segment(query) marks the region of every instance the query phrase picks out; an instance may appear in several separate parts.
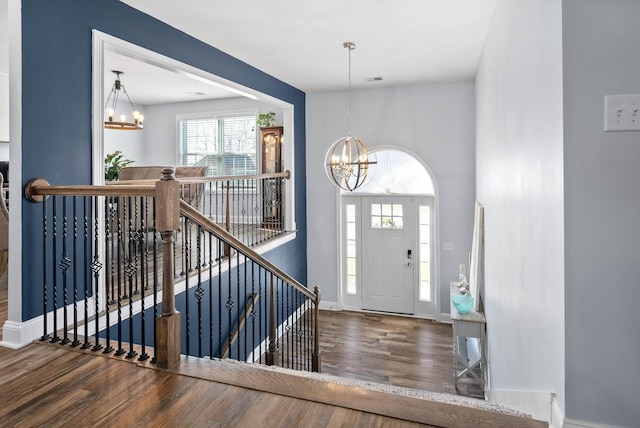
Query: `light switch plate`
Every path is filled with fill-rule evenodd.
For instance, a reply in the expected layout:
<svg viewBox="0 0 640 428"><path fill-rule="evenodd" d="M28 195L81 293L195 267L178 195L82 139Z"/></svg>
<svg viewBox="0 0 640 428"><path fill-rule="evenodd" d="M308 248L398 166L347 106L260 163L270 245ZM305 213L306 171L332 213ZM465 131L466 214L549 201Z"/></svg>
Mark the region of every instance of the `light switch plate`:
<svg viewBox="0 0 640 428"><path fill-rule="evenodd" d="M445 251L454 251L454 243L452 242L443 241L442 245L442 249Z"/></svg>
<svg viewBox="0 0 640 428"><path fill-rule="evenodd" d="M633 94L629 95L609 95L605 96L605 131L640 131L640 94Z"/></svg>

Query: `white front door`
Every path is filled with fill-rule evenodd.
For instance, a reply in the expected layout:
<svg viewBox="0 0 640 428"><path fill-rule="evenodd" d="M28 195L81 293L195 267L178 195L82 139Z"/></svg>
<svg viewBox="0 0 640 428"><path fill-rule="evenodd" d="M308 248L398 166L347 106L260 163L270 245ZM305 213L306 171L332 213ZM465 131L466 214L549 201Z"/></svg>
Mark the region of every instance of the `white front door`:
<svg viewBox="0 0 640 428"><path fill-rule="evenodd" d="M361 206L362 243L361 247L362 261L362 309L408 314L414 314L416 264L414 262L417 256L416 245L417 206L415 197L368 196L362 197Z"/></svg>

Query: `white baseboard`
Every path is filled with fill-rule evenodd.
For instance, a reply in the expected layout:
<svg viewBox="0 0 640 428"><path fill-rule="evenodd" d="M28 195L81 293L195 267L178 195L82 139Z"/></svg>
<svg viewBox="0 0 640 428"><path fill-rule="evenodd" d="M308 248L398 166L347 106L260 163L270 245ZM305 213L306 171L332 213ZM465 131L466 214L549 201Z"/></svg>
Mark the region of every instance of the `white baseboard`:
<svg viewBox="0 0 640 428"><path fill-rule="evenodd" d="M618 428L618 427L611 425L597 423L591 422L582 421L570 419L565 419L562 428Z"/></svg>
<svg viewBox="0 0 640 428"><path fill-rule="evenodd" d="M324 310L340 311L341 310L339 307L337 302L334 302L321 300L320 302L319 309Z"/></svg>
<svg viewBox="0 0 640 428"><path fill-rule="evenodd" d="M552 419L552 411L553 403L556 402L554 393L542 391L519 391L509 390L489 389L488 396L489 401L506 406L530 415L534 419L551 423ZM563 426L552 424L549 426L558 427Z"/></svg>
<svg viewBox="0 0 640 428"><path fill-rule="evenodd" d="M1 346L13 349L19 349L42 337L44 329L44 317L41 315L26 321L18 322L7 320L3 326L3 339L0 343ZM66 305L66 309L59 308L55 313L51 312L47 312L47 320L48 330L52 329L54 314L56 317L56 321L59 328L63 328L64 314L66 310L67 316L72 316L73 312L73 304ZM78 311L77 318L79 322L84 321L84 311ZM94 299L90 297L87 303L91 309L95 306Z"/></svg>
<svg viewBox="0 0 640 428"><path fill-rule="evenodd" d="M43 328L43 317L40 316L24 322L5 321L3 328L3 339L0 343L1 346L13 349L19 349L29 344L38 338L42 336Z"/></svg>
<svg viewBox="0 0 640 428"><path fill-rule="evenodd" d="M440 313L440 318L438 322L451 324L452 323L451 318L451 314L449 313Z"/></svg>

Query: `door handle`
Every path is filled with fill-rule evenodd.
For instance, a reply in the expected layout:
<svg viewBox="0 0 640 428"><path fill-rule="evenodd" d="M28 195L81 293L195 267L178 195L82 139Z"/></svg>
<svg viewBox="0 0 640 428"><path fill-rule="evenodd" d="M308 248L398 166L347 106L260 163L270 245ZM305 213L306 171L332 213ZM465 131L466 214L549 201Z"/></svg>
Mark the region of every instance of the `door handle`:
<svg viewBox="0 0 640 428"><path fill-rule="evenodd" d="M413 263L412 262L408 262L407 265L408 267L412 267L413 265Z"/></svg>

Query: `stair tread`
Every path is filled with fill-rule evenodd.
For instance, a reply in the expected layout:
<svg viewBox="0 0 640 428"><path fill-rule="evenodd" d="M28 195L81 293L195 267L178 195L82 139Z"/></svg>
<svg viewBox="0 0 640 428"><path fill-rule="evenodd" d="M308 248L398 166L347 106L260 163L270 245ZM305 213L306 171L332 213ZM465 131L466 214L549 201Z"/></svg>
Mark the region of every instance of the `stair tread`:
<svg viewBox="0 0 640 428"><path fill-rule="evenodd" d="M465 397L360 381L323 374L303 372L275 367L270 367L227 360L211 360L183 356L181 363L171 372L265 392L303 399L420 423L446 427L452 426L501 427L547 427L547 423L532 419L528 416L503 406L477 399Z"/></svg>

